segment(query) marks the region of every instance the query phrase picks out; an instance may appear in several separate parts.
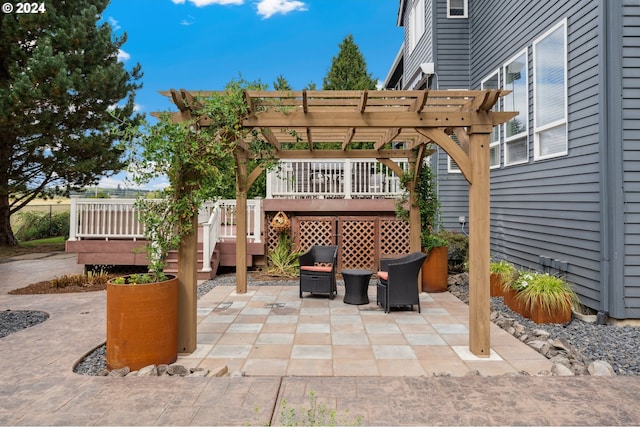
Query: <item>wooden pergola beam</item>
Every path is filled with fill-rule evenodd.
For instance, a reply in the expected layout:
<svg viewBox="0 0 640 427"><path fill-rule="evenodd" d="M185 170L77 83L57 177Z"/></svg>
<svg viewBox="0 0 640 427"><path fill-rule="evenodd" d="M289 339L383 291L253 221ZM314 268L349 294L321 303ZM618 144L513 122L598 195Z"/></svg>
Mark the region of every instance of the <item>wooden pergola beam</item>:
<svg viewBox="0 0 640 427"><path fill-rule="evenodd" d="M470 309L469 347L475 355L488 357L490 353L489 314L489 167L490 135L494 126L508 121L519 113L491 111L499 98L510 92L504 90L404 91L305 91L245 91L245 99L251 114L243 120L242 125L247 128L271 129L261 131L266 140L274 146L277 158L376 158L404 180L405 173L392 159L408 159L414 177L420 169L422 158L429 153L426 147L428 140L436 144L455 160L469 184ZM246 235L246 191L262 170L258 168L247 174L248 151L236 148L237 176L237 236ZM171 120L181 121L191 117L197 98L209 96L216 92L188 92L181 90L161 93L172 98L181 112L171 114ZM237 242L237 293L246 292L246 239L239 238ZM297 142L292 132L306 133L308 150L282 149L282 143ZM395 140L406 142L407 149L381 150L384 145ZM343 141L341 150L314 149L314 145ZM348 149L354 142L374 142L374 149ZM446 132L454 131L462 146L458 146ZM211 125L209 118L203 117L197 122L202 126ZM415 229L412 233L412 251L417 247ZM410 214L412 223L419 224L415 211ZM415 192L410 191L411 200L415 203ZM407 184L413 188L417 183L413 180Z"/></svg>

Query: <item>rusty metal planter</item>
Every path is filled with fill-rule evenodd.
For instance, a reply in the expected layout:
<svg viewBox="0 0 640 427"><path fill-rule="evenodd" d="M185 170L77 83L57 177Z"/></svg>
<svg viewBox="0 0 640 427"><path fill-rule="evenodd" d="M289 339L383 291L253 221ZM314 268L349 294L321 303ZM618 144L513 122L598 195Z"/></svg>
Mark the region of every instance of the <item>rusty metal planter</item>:
<svg viewBox="0 0 640 427"><path fill-rule="evenodd" d="M448 289L448 246L442 246L440 247L435 247L430 250L428 256L423 263L422 268L422 291L431 293L444 292Z"/></svg>
<svg viewBox="0 0 640 427"><path fill-rule="evenodd" d="M147 284L114 284L109 282L107 286L107 326L106 361L108 370L117 369L127 366L133 371L152 364L169 364L177 361L178 301L178 290L177 277L165 281Z"/></svg>

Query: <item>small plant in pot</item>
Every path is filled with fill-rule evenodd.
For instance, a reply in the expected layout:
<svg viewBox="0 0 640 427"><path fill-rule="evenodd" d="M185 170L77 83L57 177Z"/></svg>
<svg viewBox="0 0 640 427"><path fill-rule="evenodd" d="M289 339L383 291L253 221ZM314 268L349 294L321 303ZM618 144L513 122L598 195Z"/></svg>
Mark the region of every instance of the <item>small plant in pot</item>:
<svg viewBox="0 0 640 427"><path fill-rule="evenodd" d="M517 275L517 271L514 265L506 260L502 259L503 260L491 262L489 266L490 274L490 282L491 296L493 297L504 296L504 289L510 287Z"/></svg>
<svg viewBox="0 0 640 427"><path fill-rule="evenodd" d="M566 280L558 276L541 273L529 273L522 289L515 298L524 306L530 319L537 323L566 323L571 321L571 308L578 303L578 298L571 286Z"/></svg>
<svg viewBox="0 0 640 427"><path fill-rule="evenodd" d="M423 248L423 252L428 253L428 256L423 263L422 270L422 290L426 292L443 292L447 290L448 286L448 241L441 237L438 233L433 233L431 229L427 228L421 235L421 244Z"/></svg>

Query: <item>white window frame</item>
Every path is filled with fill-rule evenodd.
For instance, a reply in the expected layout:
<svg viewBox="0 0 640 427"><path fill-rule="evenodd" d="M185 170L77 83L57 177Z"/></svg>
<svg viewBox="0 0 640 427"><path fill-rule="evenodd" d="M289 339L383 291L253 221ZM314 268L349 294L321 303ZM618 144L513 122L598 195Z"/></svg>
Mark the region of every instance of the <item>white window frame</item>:
<svg viewBox="0 0 640 427"><path fill-rule="evenodd" d="M529 161L529 116L528 118L530 99L528 73L528 49L525 48L505 62L502 68L502 87L507 90L509 90L506 80L507 76L507 67L522 55L524 55L525 85L527 97L526 107L524 113L525 130L516 135L508 137L507 127L509 123L508 121L502 125L502 129L504 137L503 147L504 159L504 166L510 166L528 163ZM525 159L514 162L508 162L508 146L510 142L517 140L522 139L524 136L526 143L526 151L527 155ZM509 105L506 105L506 100L503 99L503 107L504 111L512 111Z"/></svg>
<svg viewBox="0 0 640 427"><path fill-rule="evenodd" d="M501 164L500 135L500 126L494 127L494 132L490 136L491 140L490 145L490 151L497 150L497 164L490 164L491 169L499 168ZM494 73L489 74L486 78L481 81L481 89L484 91L486 82L496 77L499 89L501 88L500 71L500 67L493 72ZM499 98L491 110L495 111L502 111L501 104L501 98ZM497 138L493 139L495 135Z"/></svg>
<svg viewBox="0 0 640 427"><path fill-rule="evenodd" d="M568 57L567 19L565 18L552 27L533 42L533 94L534 116L534 161L548 159L568 155L568 69ZM564 56L563 60L564 66L564 74L563 78L564 90L564 117L541 126L537 126L535 110L537 107L537 91L536 66L536 47L542 41L560 28L563 28L564 50ZM540 134L543 132L563 125L565 129L565 149L555 153L543 155L540 154Z"/></svg>
<svg viewBox="0 0 640 427"><path fill-rule="evenodd" d="M419 41L425 32L425 0L414 0L409 15L409 52L413 51L418 44Z"/></svg>
<svg viewBox="0 0 640 427"><path fill-rule="evenodd" d="M450 173L461 173L461 171L458 165L452 159L448 154L447 156L447 172ZM455 133L451 133L450 138L459 146L460 146L460 142L459 142Z"/></svg>
<svg viewBox="0 0 640 427"><path fill-rule="evenodd" d="M463 0L463 14L461 15L452 15L451 12L452 8L451 7L451 0L447 0L447 18L454 19L464 19L468 18L468 0Z"/></svg>

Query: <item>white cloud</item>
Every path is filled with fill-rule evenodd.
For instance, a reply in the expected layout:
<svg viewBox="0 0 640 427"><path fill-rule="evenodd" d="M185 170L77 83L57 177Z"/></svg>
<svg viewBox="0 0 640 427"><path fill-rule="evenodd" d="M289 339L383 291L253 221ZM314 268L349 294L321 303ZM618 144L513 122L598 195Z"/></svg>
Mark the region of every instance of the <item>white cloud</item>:
<svg viewBox="0 0 640 427"><path fill-rule="evenodd" d="M117 57L118 59L118 61L125 62L131 58L130 54L121 49L119 49Z"/></svg>
<svg viewBox="0 0 640 427"><path fill-rule="evenodd" d="M187 18L189 19L184 19L179 23L184 26L189 26L195 23L195 17L188 15Z"/></svg>
<svg viewBox="0 0 640 427"><path fill-rule="evenodd" d="M258 13L261 16L265 19L267 19L276 14L286 14L293 11L306 11L307 7L305 3L295 0L260 0L257 5Z"/></svg>
<svg viewBox="0 0 640 427"><path fill-rule="evenodd" d="M120 29L122 27L117 23L119 22L112 17L108 17L108 20L110 24L114 31L116 31Z"/></svg>

